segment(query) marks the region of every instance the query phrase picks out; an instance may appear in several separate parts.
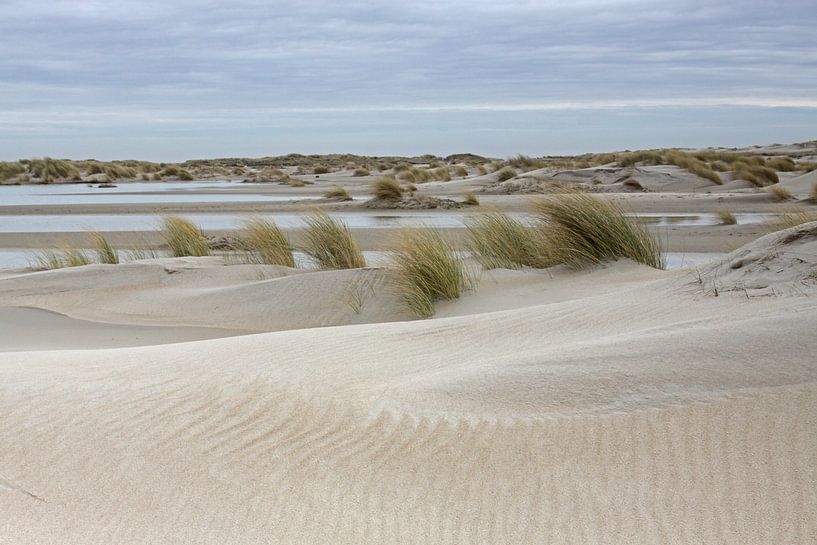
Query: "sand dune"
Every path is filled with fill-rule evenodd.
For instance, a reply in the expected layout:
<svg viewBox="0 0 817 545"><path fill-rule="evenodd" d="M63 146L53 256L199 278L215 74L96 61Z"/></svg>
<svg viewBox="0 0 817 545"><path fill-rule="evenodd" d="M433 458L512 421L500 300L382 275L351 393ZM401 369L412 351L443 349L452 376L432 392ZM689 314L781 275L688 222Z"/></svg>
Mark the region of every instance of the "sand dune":
<svg viewBox="0 0 817 545"><path fill-rule="evenodd" d="M780 235L769 235L750 250L755 268L767 263L767 287L800 283L799 291L778 289L774 297L725 289L715 296L709 282L744 283L723 273L736 260L747 257L738 252L707 268L661 273L624 262L576 274L497 271L469 298L442 306L437 319L284 331L163 346L101 350L0 354L0 543L568 543L814 543L817 539L817 435L813 434L817 413L817 282L810 281L815 261L787 262L796 252L817 254L817 223ZM198 284L224 285L206 267ZM502 285L516 286L500 311ZM774 266L785 263L794 269L776 276Z"/></svg>
<svg viewBox="0 0 817 545"><path fill-rule="evenodd" d="M54 311L76 318L110 323L148 325L156 324L219 328L254 332L409 319L410 315L400 309L395 296L386 285L386 272L380 269L321 272L260 265L225 265L221 257L146 260L117 266L97 265L18 275L0 280L0 306L34 307Z"/></svg>

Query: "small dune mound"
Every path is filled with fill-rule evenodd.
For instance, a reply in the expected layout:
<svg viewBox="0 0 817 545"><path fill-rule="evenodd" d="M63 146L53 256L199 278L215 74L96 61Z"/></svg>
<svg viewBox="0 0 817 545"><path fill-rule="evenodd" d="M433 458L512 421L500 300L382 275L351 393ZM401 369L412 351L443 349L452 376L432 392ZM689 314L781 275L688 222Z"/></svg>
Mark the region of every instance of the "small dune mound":
<svg viewBox="0 0 817 545"><path fill-rule="evenodd" d="M391 199L373 198L363 203L364 208L377 209L454 209L462 207L462 203L449 199L424 196L418 197L405 197L398 200Z"/></svg>
<svg viewBox="0 0 817 545"><path fill-rule="evenodd" d="M700 271L699 282L704 285L707 292L718 294L732 292L748 296L771 295L778 296L793 296L812 295L817 293L817 221L772 233L738 249L723 258L704 267Z"/></svg>

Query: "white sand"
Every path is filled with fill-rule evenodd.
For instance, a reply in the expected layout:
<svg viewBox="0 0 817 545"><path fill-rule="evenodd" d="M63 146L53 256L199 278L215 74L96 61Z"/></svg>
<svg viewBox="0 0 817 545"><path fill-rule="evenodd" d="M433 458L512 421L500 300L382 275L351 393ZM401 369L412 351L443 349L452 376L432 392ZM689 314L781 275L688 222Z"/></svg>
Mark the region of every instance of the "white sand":
<svg viewBox="0 0 817 545"><path fill-rule="evenodd" d="M749 254L764 256L732 269L737 253L720 265L662 273L624 262L583 273L498 271L484 279L481 292L441 307L438 319L296 330L152 347L0 354L0 542L17 545L52 543L457 543L701 543L804 544L817 542L817 278L817 223L757 242ZM157 294L165 291L171 301L184 301L184 287L156 271L157 295L122 284L120 296L135 301L145 297L161 321L170 319ZM30 297L35 284L30 275L0 281L4 302ZM218 267L200 267L191 273L192 289L227 289ZM59 271L40 276L52 292L40 300L69 304L59 285L79 271ZM763 268L765 292L736 289L754 275L747 267ZM91 268L88 273L114 290L115 281ZM229 271L238 286L264 286L266 281L250 282ZM219 321L188 316L187 321Z"/></svg>

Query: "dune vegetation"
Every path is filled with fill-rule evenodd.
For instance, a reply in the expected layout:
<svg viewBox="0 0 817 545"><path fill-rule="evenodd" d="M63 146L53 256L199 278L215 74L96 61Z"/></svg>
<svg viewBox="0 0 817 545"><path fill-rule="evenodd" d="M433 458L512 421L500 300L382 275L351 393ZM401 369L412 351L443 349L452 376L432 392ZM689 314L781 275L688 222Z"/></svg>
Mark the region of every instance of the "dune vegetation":
<svg viewBox="0 0 817 545"><path fill-rule="evenodd" d="M272 221L259 217L254 217L244 221L239 237L243 248L247 251L261 263L269 265L277 265L289 267L295 267L295 262L293 254L293 249L285 233Z"/></svg>
<svg viewBox="0 0 817 545"><path fill-rule="evenodd" d="M505 167L498 171L497 177L497 181L501 182L509 180L517 176L517 172L511 167Z"/></svg>
<svg viewBox="0 0 817 545"><path fill-rule="evenodd" d="M513 269L523 267L544 268L557 264L551 256L552 251L550 241L547 236L547 231L537 224L531 225L522 222L497 209L480 214L475 217L466 224L468 235L466 246L471 253L486 269L503 268Z"/></svg>
<svg viewBox="0 0 817 545"><path fill-rule="evenodd" d="M109 264L114 265L120 262L119 256L117 251L102 233L95 231L91 231L91 236L95 254L98 262L104 264Z"/></svg>
<svg viewBox="0 0 817 545"><path fill-rule="evenodd" d="M327 199L331 199L343 201L349 201L353 199L345 188L337 186L332 188L331 188L324 192L323 197Z"/></svg>
<svg viewBox="0 0 817 545"><path fill-rule="evenodd" d="M720 224L725 225L732 225L737 224L737 220L734 214L727 210L723 209L715 210L715 215L719 221Z"/></svg>
<svg viewBox="0 0 817 545"><path fill-rule="evenodd" d="M790 191L788 191L785 187L778 185L774 185L766 188L766 191L772 195L776 200L781 201L786 201L792 199L793 197Z"/></svg>
<svg viewBox="0 0 817 545"><path fill-rule="evenodd" d="M440 235L436 230L425 228L421 229L407 229L403 231L393 249L392 263L395 279L395 285L404 303L416 314L421 317L427 317L434 314L434 302L440 300L449 300L459 298L462 292L468 286L468 278L463 262L456 255L454 250Z"/></svg>
<svg viewBox="0 0 817 545"><path fill-rule="evenodd" d="M317 210L304 219L307 225L303 232L304 238L303 251L314 260L317 266L323 269L348 269L361 268L366 266L365 260L348 227L342 222L331 217L321 210Z"/></svg>
<svg viewBox="0 0 817 545"><path fill-rule="evenodd" d="M198 256L207 256L211 255L210 249L202 232L195 224L186 218L175 216L167 216L162 219L161 228L162 235L173 257Z"/></svg>
<svg viewBox="0 0 817 545"><path fill-rule="evenodd" d="M399 182L394 177L388 176L381 176L372 181L371 186L371 194L375 199L395 201L402 199L402 188Z"/></svg>
<svg viewBox="0 0 817 545"><path fill-rule="evenodd" d="M556 195L535 202L533 208L538 220L546 229L553 256L557 262L579 265L621 258L628 258L651 267L662 269L664 264L658 241L644 226L635 219L627 216L620 206L610 201L585 193L570 192Z"/></svg>

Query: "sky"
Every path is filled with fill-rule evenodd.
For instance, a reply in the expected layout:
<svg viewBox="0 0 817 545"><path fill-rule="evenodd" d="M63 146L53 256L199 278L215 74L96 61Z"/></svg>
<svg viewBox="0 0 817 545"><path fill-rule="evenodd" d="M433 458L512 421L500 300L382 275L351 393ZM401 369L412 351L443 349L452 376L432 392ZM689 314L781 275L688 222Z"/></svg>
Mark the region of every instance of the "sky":
<svg viewBox="0 0 817 545"><path fill-rule="evenodd" d="M817 1L582 0L292 1L230 0L0 0L0 159L51 157L177 161L194 158L338 152L378 155L447 154L467 151L501 158L517 153L548 155L663 147L739 146L817 140Z"/></svg>

